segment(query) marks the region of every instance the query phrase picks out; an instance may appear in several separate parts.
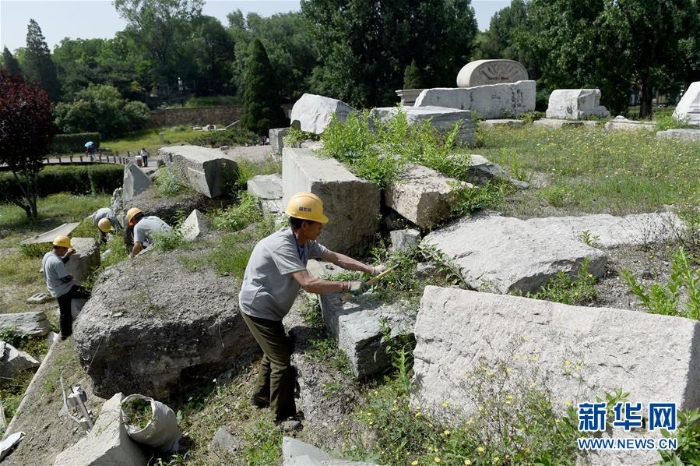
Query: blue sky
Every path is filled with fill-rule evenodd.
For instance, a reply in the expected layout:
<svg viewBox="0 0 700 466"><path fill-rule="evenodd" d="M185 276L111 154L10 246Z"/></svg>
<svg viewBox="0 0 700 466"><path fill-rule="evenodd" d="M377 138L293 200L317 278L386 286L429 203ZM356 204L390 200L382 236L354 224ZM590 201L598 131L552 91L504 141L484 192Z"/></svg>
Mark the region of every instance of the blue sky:
<svg viewBox="0 0 700 466"><path fill-rule="evenodd" d="M48 45L51 50L65 37L73 39L112 38L117 31L124 29L125 23L116 12L110 0L0 0L0 52L5 45L13 52L26 44L27 25L30 19L34 19L40 27ZM204 7L204 14L217 17L226 27L227 23L226 14L240 8L245 14L252 11L264 16L299 10L299 0L259 0L253 1L207 0ZM480 30L484 30L488 27L491 16L497 11L510 5L510 0L472 0L478 24Z"/></svg>

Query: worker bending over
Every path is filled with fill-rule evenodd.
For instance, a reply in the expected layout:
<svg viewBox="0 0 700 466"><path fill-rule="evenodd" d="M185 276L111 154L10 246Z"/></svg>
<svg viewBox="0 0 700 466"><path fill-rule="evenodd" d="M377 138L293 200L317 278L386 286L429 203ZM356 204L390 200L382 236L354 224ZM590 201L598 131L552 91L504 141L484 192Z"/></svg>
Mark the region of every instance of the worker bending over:
<svg viewBox="0 0 700 466"><path fill-rule="evenodd" d="M158 217L154 216L146 216L141 209L135 207L127 210L126 218L129 228L133 228L133 247L129 257L134 257L142 250L146 248L154 242L154 234L158 232L172 230L169 225Z"/></svg>
<svg viewBox="0 0 700 466"><path fill-rule="evenodd" d="M93 225L99 229L101 234L100 241L103 244L107 242L107 235L113 227L117 231L121 231L122 228L114 212L109 208L105 207L97 210L91 216Z"/></svg>

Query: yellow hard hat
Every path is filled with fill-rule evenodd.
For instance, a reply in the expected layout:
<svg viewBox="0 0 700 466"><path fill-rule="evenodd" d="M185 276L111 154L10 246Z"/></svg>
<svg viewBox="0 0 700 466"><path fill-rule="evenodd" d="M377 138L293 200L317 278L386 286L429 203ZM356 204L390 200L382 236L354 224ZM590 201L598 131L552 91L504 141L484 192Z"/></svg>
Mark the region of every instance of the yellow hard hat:
<svg viewBox="0 0 700 466"><path fill-rule="evenodd" d="M289 201L286 210L286 214L292 217L304 220L309 220L325 224L329 221L328 217L323 214L323 201L316 195L309 192L301 192L294 195Z"/></svg>
<svg viewBox="0 0 700 466"><path fill-rule="evenodd" d="M109 232L111 228L111 224L110 220L106 218L101 218L103 219L100 219L97 226L98 226L99 230L103 232L103 233L107 233Z"/></svg>
<svg viewBox="0 0 700 466"><path fill-rule="evenodd" d="M143 214L142 210L136 207L133 207L128 210L126 214L126 220L131 226L133 217L140 213Z"/></svg>
<svg viewBox="0 0 700 466"><path fill-rule="evenodd" d="M66 236L62 235L61 235L59 236L58 236L54 239L53 244L55 246L67 248L71 248L72 247L70 238Z"/></svg>

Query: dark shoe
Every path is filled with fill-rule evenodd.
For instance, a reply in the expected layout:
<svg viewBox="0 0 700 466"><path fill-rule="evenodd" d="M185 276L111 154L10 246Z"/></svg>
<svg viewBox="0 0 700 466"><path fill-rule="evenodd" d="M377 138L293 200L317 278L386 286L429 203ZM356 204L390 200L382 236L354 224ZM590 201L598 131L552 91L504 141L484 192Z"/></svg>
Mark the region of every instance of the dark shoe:
<svg viewBox="0 0 700 466"><path fill-rule="evenodd" d="M250 400L251 404L255 407L259 409L261 409L269 407L270 403L269 398L267 397L257 395L253 395Z"/></svg>
<svg viewBox="0 0 700 466"><path fill-rule="evenodd" d="M296 414L298 415L288 417L288 418L276 421L275 424L278 428L285 432L297 431L303 429L302 418L303 420L303 414Z"/></svg>
<svg viewBox="0 0 700 466"><path fill-rule="evenodd" d="M64 341L71 336L70 334L68 335L60 335L61 342L62 341Z"/></svg>

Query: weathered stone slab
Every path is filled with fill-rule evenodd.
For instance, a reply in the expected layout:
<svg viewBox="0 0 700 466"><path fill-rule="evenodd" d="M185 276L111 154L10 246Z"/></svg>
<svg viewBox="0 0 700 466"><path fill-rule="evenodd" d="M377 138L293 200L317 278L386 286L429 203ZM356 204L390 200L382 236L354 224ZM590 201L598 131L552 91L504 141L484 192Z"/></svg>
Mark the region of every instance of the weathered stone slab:
<svg viewBox="0 0 700 466"><path fill-rule="evenodd" d="M592 246L602 248L613 248L625 246L641 246L656 243L674 242L684 237L687 231L686 227L682 220L672 211L662 213L652 213L634 214L621 217L604 214L587 215L575 217L558 217L534 218L526 220L528 224L543 231L575 241L583 241L584 235Z"/></svg>
<svg viewBox="0 0 700 466"><path fill-rule="evenodd" d="M686 90L673 113L673 117L679 121L691 125L700 125L700 81L692 82L687 90Z"/></svg>
<svg viewBox="0 0 700 466"><path fill-rule="evenodd" d="M660 131L656 133L656 139L675 139L694 142L700 141L700 129L692 129L684 128L682 129L669 129L664 131Z"/></svg>
<svg viewBox="0 0 700 466"><path fill-rule="evenodd" d="M70 260L66 264L66 268L69 273L73 275L74 281L80 284L87 279L92 269L99 267L101 260L99 244L94 238L72 238L71 243L76 252L70 256Z"/></svg>
<svg viewBox="0 0 700 466"><path fill-rule="evenodd" d="M533 121L533 127L543 127L559 129L561 128L582 127L586 122L579 120L570 120L556 119L544 118Z"/></svg>
<svg viewBox="0 0 700 466"><path fill-rule="evenodd" d="M314 94L305 93L293 106L290 117L292 127L297 127L303 131L318 134L322 134L330 123L333 116L341 122L345 121L350 113L357 111L343 101Z"/></svg>
<svg viewBox="0 0 700 466"><path fill-rule="evenodd" d="M414 229L408 229L404 230L396 230L390 231L390 237L391 243L390 250L394 252L405 252L419 245L421 236L419 231Z"/></svg>
<svg viewBox="0 0 700 466"><path fill-rule="evenodd" d="M344 460L333 457L324 451L309 444L301 441L294 438L285 436L282 445L283 466L374 466L376 463L359 462Z"/></svg>
<svg viewBox="0 0 700 466"><path fill-rule="evenodd" d="M611 115L605 107L600 105L600 101L601 93L599 89L557 89L552 92L549 99L549 104L546 113L546 118L574 120L585 120L592 116L603 117L607 117Z"/></svg>
<svg viewBox="0 0 700 466"><path fill-rule="evenodd" d="M534 291L560 271L576 276L584 259L590 259L589 272L597 278L603 275L607 258L603 252L580 241L570 239L533 226L523 220L495 215L480 215L470 218L462 219L443 229L436 230L424 237L422 243L435 246L450 258L460 267L466 283L473 288L501 293L507 293L518 290L524 293Z"/></svg>
<svg viewBox="0 0 700 466"><path fill-rule="evenodd" d="M648 130L652 131L656 130L656 125L652 123L645 123L628 119L622 116L618 115L613 120L606 122L604 128L608 131L627 131Z"/></svg>
<svg viewBox="0 0 700 466"><path fill-rule="evenodd" d="M272 128L268 131L270 143L272 150L275 155L281 155L284 144L284 136L288 133L289 128Z"/></svg>
<svg viewBox="0 0 700 466"><path fill-rule="evenodd" d="M123 397L122 393L117 393L104 403L94 426L87 435L71 447L65 450L56 457L54 466L96 465L115 466L144 466L148 464L148 459L141 448L129 437L121 418L121 401Z"/></svg>
<svg viewBox="0 0 700 466"><path fill-rule="evenodd" d="M274 200L283 198L282 175L278 174L271 174L269 175L257 175L250 179L247 184L247 191L261 199L266 200Z"/></svg>
<svg viewBox="0 0 700 466"><path fill-rule="evenodd" d="M129 162L124 169L122 197L122 202L127 203L134 197L149 188L154 183L137 165L132 162Z"/></svg>
<svg viewBox="0 0 700 466"><path fill-rule="evenodd" d="M630 393L629 401L647 403L654 401L676 402L681 410L700 406L700 387L696 382L700 376L700 323L694 320L618 309L581 307L517 297L429 286L424 291L415 327L414 376L415 402L427 407L438 407L444 402L463 408L466 415L474 410L465 391L469 389L463 378L482 363L481 358L493 364L502 359L517 375L519 367L535 366L541 375L548 378L547 384L557 410L564 412L566 402L574 403L589 401L620 388Z"/></svg>
<svg viewBox="0 0 700 466"><path fill-rule="evenodd" d="M432 169L418 165L413 165L395 179L387 184L385 192L385 205L421 228L426 229L450 218L452 214L451 209L456 200L455 192L461 188L472 188L472 185L447 177Z"/></svg>
<svg viewBox="0 0 700 466"><path fill-rule="evenodd" d="M483 119L510 118L516 118L525 113L535 110L535 102L536 86L535 81L527 80L514 83L493 84L468 88L441 88L425 89L419 96L414 105L416 107L433 106L454 108L464 110L469 110Z"/></svg>
<svg viewBox="0 0 700 466"><path fill-rule="evenodd" d="M351 369L357 378L361 378L379 373L391 366L391 361L385 350L387 343L384 339L382 332L382 322L391 329L390 338L403 334L410 334L415 320L415 311L406 310L401 303L384 303L374 299L371 292L361 296L352 298L344 304L340 302L341 294L333 294L319 295L320 302L324 321L329 332L337 341L339 349L345 353L349 360Z"/></svg>
<svg viewBox="0 0 700 466"><path fill-rule="evenodd" d="M515 119L511 119L505 118L507 119L496 119L482 120L479 124L486 127L505 126L525 126L525 120Z"/></svg>
<svg viewBox="0 0 700 466"><path fill-rule="evenodd" d="M403 112L406 116L409 125L430 121L432 127L442 131L451 131L457 122L461 125L458 133L456 142L461 145L473 145L475 142L475 127L470 111L444 107L424 106L414 106L412 107L386 107L374 108L370 113L371 117L381 121L389 120L397 115L399 111Z"/></svg>
<svg viewBox="0 0 700 466"><path fill-rule="evenodd" d="M400 100L401 105L406 107L413 106L417 98L424 89L402 89L395 91Z"/></svg>
<svg viewBox="0 0 700 466"><path fill-rule="evenodd" d="M182 225L181 229L184 239L188 241L192 241L199 237L201 237L209 231L210 221L203 213L196 209L194 209Z"/></svg>
<svg viewBox="0 0 700 466"><path fill-rule="evenodd" d="M76 353L92 380L94 391L98 396L110 396L115 392L138 393L158 399L164 399L184 393L196 386L239 364L247 364L259 348L241 317L238 306L239 283L232 277L218 276L212 269L186 270L180 259L187 251L174 251L159 255L156 251L152 257L144 257L137 261L123 261L107 269L95 285L91 296L74 325L73 342Z"/></svg>
<svg viewBox="0 0 700 466"><path fill-rule="evenodd" d="M497 180L509 183L520 189L527 189L530 185L526 182L511 178L511 176L498 164L492 162L483 156L476 154L470 154L469 169L467 173L467 181L476 184L483 184L490 181Z"/></svg>
<svg viewBox="0 0 700 466"><path fill-rule="evenodd" d="M347 170L342 164L333 159L319 157L310 150L285 147L283 153L283 206L295 194L302 191L312 192L322 198L325 214L329 219L319 239L320 242L331 250L344 253L363 248L372 239L378 228L378 219L380 204L380 193L376 184L358 178Z"/></svg>
<svg viewBox="0 0 700 466"><path fill-rule="evenodd" d="M0 340L0 379L11 379L18 373L24 370L39 367L40 362L27 353L18 349L6 342Z"/></svg>
<svg viewBox="0 0 700 466"><path fill-rule="evenodd" d="M47 319L46 314L42 311L38 312L17 313L7 314L0 314L0 329L11 328L17 333L22 335L37 336L42 336L48 334L50 330L50 323Z"/></svg>
<svg viewBox="0 0 700 466"><path fill-rule="evenodd" d="M23 240L20 244L26 245L30 244L52 243L54 239L58 236L69 236L72 232L79 224L79 222L72 223L66 223L54 229L36 236ZM47 251L51 249L51 245L49 244L47 246Z"/></svg>
<svg viewBox="0 0 700 466"><path fill-rule="evenodd" d="M197 146L172 146L159 149L158 154L168 168L172 170L181 180L196 191L210 198L214 198L223 195L227 185L234 181L238 167L236 162L229 158L223 157L221 151Z"/></svg>
<svg viewBox="0 0 700 466"><path fill-rule="evenodd" d="M457 77L456 81L458 88L466 88L485 85L504 83L513 83L528 80L528 75L527 71L523 65L516 61L505 59L487 59L473 61L464 66L460 71Z"/></svg>

